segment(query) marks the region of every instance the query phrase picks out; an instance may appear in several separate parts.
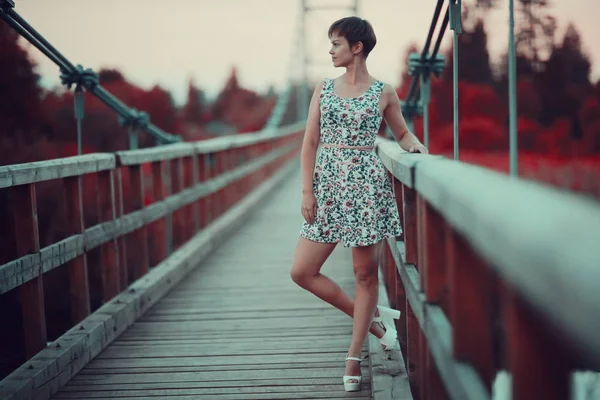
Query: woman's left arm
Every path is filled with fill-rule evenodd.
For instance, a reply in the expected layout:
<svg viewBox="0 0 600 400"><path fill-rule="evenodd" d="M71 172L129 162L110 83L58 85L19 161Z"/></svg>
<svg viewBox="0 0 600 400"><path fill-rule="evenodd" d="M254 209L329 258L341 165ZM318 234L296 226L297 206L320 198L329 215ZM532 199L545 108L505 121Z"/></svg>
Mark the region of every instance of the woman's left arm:
<svg viewBox="0 0 600 400"><path fill-rule="evenodd" d="M402 113L400 100L396 92L392 86L387 83L384 87L382 94L382 99L384 107L383 116L395 139L402 149L411 153L418 152L424 154L428 154L428 150L419 140L414 134L409 131Z"/></svg>

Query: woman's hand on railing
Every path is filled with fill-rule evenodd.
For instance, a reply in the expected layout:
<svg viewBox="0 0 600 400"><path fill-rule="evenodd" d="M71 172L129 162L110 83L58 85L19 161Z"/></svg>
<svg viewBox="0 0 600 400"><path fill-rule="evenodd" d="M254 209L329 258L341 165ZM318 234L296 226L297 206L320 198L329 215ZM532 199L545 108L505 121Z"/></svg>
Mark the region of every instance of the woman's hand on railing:
<svg viewBox="0 0 600 400"><path fill-rule="evenodd" d="M428 150L424 145L420 144L415 144L417 145L411 145L408 150L409 153L414 153L429 154Z"/></svg>

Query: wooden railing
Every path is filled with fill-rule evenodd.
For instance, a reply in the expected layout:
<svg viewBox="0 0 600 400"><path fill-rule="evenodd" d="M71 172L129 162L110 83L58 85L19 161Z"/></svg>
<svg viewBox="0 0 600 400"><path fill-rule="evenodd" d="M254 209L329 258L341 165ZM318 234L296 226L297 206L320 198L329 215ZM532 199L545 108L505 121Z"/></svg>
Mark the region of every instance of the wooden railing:
<svg viewBox="0 0 600 400"><path fill-rule="evenodd" d="M600 207L598 203L534 183L516 179L478 167L439 157L403 153L396 143L383 139L378 141L377 150L393 181L404 228L403 238L390 239L387 243L383 264L384 278L391 304L403 312L397 328L414 399L490 399L494 380L500 370L511 375L512 400L537 399L549 400L570 398L573 372L580 370L598 370L600 364Z"/></svg>
<svg viewBox="0 0 600 400"><path fill-rule="evenodd" d="M19 357L19 363L23 363L47 347L47 325L44 298L67 297L71 308L70 323L64 330L74 327L91 313L90 298L97 289L104 305L127 288L133 282L137 281L198 233L210 228L212 223L300 152L304 125L299 124L276 131L230 136L194 143L181 143L146 149L118 152L114 154L93 154L40 162L0 167L0 190L7 190L11 200L11 210L14 214L14 232L8 232L2 227L3 239L13 235L16 239L16 258L0 267L0 297L12 293L20 304L20 318L9 320L2 316L3 329L18 322L21 326L23 344L7 341L0 342L2 353ZM66 192L68 218L63 222L68 226L70 237L40 249L36 201L36 184L50 180L61 180ZM89 227L84 227L83 179L90 175L95 175L98 223ZM68 278L52 293L44 293L44 275L58 268L68 268ZM52 371L43 373L46 383L55 378L76 357L95 351L80 348L61 364L58 356ZM92 283L88 273L87 259L90 251L100 251L101 282ZM0 386L0 392L10 392L4 381ZM136 263L129 262L134 254ZM150 299L146 298L139 301L147 303ZM98 339L105 344L106 337ZM81 330L90 328L82 325Z"/></svg>

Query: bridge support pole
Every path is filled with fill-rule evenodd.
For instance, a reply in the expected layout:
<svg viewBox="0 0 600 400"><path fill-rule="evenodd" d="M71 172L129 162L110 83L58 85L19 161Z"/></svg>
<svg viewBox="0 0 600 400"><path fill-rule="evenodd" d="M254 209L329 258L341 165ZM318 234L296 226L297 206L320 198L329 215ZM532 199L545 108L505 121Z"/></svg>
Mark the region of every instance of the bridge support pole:
<svg viewBox="0 0 600 400"><path fill-rule="evenodd" d="M139 145L138 141L139 133L137 129L133 129L131 127L128 131L129 145L129 149L132 150L138 149Z"/></svg>
<svg viewBox="0 0 600 400"><path fill-rule="evenodd" d="M454 129L453 133L454 139L454 159L459 160L459 86L458 88L459 81L458 68L459 70L458 57L458 45L459 47L458 36L462 33L461 14L461 0L449 0L450 20L450 29L454 32L453 39L453 105L454 103L453 111Z"/></svg>
<svg viewBox="0 0 600 400"><path fill-rule="evenodd" d="M430 91L430 82L429 77L422 75L421 74L420 78L421 100L423 104L423 133L424 143L425 147L429 148L429 113Z"/></svg>
<svg viewBox="0 0 600 400"><path fill-rule="evenodd" d="M508 59L509 91L509 138L510 176L518 176L518 160L517 115L516 71L516 52L514 26L514 0L509 0L509 48Z"/></svg>
<svg viewBox="0 0 600 400"><path fill-rule="evenodd" d="M84 92L81 85L77 85L77 86L74 92L74 107L75 117L77 124L77 143L78 155L82 155L82 123L84 116Z"/></svg>
<svg viewBox="0 0 600 400"><path fill-rule="evenodd" d="M440 76L445 66L445 58L441 55L436 53L430 56L425 52L422 54L416 53L412 53L409 58L408 69L409 75L416 75L419 77L420 95L420 101L415 100L408 103L414 105L412 110L411 119L413 114L423 115L423 131L424 145L429 148L429 108L431 88L431 75Z"/></svg>

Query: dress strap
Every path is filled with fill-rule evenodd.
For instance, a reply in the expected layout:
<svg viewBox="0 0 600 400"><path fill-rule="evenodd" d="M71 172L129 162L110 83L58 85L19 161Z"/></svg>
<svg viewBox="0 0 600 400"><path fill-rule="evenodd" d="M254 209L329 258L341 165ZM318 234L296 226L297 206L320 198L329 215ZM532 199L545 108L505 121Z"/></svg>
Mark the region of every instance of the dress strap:
<svg viewBox="0 0 600 400"><path fill-rule="evenodd" d="M331 80L328 78L324 78L323 81L323 85L321 90L320 97L321 99L327 95L328 95L331 90L330 88L330 84Z"/></svg>
<svg viewBox="0 0 600 400"><path fill-rule="evenodd" d="M385 85L385 83L381 81L377 81L373 86L374 91L378 94L379 98L380 97L382 92Z"/></svg>
<svg viewBox="0 0 600 400"><path fill-rule="evenodd" d="M375 107L375 109L379 110L379 106L381 101L381 97L383 90L385 86L385 82L379 81L378 81L372 86L373 93L377 95L373 101L373 107ZM380 113L378 110L378 114Z"/></svg>

